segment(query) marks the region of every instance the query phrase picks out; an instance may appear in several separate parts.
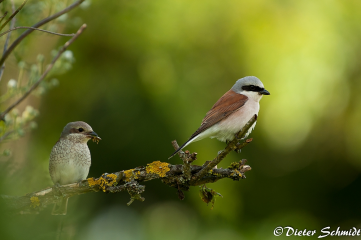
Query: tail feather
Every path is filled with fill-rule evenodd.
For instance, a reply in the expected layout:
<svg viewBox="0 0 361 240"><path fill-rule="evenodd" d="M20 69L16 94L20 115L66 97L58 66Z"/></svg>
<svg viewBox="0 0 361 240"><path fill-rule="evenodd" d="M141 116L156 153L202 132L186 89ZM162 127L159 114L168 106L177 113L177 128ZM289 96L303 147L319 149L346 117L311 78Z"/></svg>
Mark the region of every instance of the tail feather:
<svg viewBox="0 0 361 240"><path fill-rule="evenodd" d="M192 138L187 141L174 152L168 159L172 158L174 155L175 155L185 147L189 144L194 141L194 138Z"/></svg>
<svg viewBox="0 0 361 240"><path fill-rule="evenodd" d="M52 211L52 215L66 215L67 211L68 197L64 197L62 198L56 203L55 203Z"/></svg>

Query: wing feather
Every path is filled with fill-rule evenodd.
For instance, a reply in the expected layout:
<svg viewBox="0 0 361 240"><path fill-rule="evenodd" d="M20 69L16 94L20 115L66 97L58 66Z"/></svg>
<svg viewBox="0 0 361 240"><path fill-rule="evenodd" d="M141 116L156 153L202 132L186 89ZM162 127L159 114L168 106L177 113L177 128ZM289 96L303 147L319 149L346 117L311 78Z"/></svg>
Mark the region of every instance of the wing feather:
<svg viewBox="0 0 361 240"><path fill-rule="evenodd" d="M202 121L201 125L197 130L190 138L191 139L209 128L215 124L221 121L226 118L234 112L238 110L240 108L247 102L248 98L247 96L240 94L237 93L232 90L230 90L227 92L215 103L210 111L208 111L205 117Z"/></svg>

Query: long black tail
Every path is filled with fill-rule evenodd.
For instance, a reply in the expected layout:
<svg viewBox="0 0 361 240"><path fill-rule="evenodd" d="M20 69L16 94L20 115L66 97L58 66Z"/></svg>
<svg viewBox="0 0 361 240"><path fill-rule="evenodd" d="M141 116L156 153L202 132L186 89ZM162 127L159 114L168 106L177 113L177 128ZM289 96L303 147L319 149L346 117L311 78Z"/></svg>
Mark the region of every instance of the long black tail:
<svg viewBox="0 0 361 240"><path fill-rule="evenodd" d="M171 158L184 148L193 138L191 138L187 141L174 152L168 159L170 159Z"/></svg>

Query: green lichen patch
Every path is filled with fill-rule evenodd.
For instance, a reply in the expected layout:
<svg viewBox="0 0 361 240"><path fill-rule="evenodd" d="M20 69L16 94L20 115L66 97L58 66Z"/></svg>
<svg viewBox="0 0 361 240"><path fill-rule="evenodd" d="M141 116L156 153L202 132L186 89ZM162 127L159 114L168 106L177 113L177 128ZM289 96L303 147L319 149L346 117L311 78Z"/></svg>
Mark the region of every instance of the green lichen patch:
<svg viewBox="0 0 361 240"><path fill-rule="evenodd" d="M239 170L236 170L232 171L232 172L231 176L236 177L243 177L241 172Z"/></svg>
<svg viewBox="0 0 361 240"><path fill-rule="evenodd" d="M33 208L39 207L40 205L40 201L38 197L34 196L33 196L30 198L31 204L30 206Z"/></svg>
<svg viewBox="0 0 361 240"><path fill-rule="evenodd" d="M228 168L234 170L239 169L241 165L241 162L232 162Z"/></svg>

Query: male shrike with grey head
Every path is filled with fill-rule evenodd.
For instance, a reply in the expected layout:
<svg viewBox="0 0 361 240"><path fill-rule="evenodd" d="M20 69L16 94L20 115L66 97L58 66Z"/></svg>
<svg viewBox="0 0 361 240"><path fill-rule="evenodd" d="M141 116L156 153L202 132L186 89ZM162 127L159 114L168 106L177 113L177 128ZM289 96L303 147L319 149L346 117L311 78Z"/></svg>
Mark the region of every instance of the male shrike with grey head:
<svg viewBox="0 0 361 240"><path fill-rule="evenodd" d="M252 76L248 76L238 80L229 91L228 91L213 105L212 109L208 112L203 120L201 125L193 135L178 149L168 158L174 157L173 156L189 144L203 139L208 137L217 139L223 142L233 140L236 133L240 131L255 114L258 115L260 106L259 103L263 95L270 95L270 93L265 89L263 83L256 77ZM246 134L245 137L249 135L256 125L256 121Z"/></svg>

